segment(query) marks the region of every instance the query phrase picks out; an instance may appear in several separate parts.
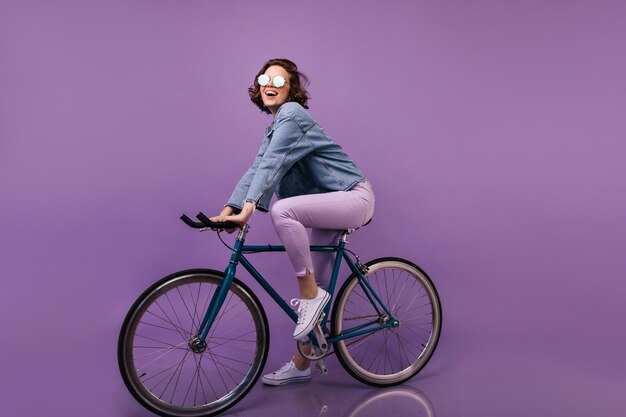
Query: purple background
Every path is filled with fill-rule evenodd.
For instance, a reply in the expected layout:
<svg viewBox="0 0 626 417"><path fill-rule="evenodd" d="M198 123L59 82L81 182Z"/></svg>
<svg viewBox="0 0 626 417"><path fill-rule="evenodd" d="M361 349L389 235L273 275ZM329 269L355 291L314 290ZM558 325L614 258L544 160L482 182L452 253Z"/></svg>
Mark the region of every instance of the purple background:
<svg viewBox="0 0 626 417"><path fill-rule="evenodd" d="M260 66L271 57L289 57L311 78L311 113L357 163L377 189L377 208L373 223L353 236L350 247L366 259L390 254L412 259L426 269L439 288L444 308L444 330L438 351L423 373L403 387L421 391L439 415L622 415L626 371L623 297L626 290L626 116L625 4L621 1L274 1L39 1L0 2L0 259L1 292L0 403L6 416L149 416L127 393L116 368L116 336L126 311L145 286L170 272L191 267L223 268L229 255L213 235L193 232L176 219L182 212L217 214L237 180L252 161L270 118L250 104L246 90ZM290 415L319 415L319 402L329 407L326 415L342 415L352 401L378 392L351 380L335 362L327 379L315 378L311 389L272 390L259 386L232 413L266 415L279 409ZM286 361L292 349L290 325L275 305L267 304L273 332L268 372ZM288 299L297 289L284 253L253 258ZM253 217L249 243L277 242L267 214ZM346 402L332 402L338 392Z"/></svg>

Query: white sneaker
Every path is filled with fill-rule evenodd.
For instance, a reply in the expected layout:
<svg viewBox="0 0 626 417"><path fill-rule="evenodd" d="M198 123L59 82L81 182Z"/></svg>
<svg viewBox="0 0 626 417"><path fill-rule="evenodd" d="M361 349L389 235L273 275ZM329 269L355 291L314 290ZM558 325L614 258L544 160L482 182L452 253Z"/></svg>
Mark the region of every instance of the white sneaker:
<svg viewBox="0 0 626 417"><path fill-rule="evenodd" d="M298 308L297 313L299 317L293 336L297 340L307 341L307 335L312 331L323 312L325 306L328 302L330 298L329 293L322 288L318 288L318 293L315 299L291 299L291 306L299 305Z"/></svg>
<svg viewBox="0 0 626 417"><path fill-rule="evenodd" d="M304 370L297 369L292 359L289 363L284 364L280 369L274 372L263 375L262 380L263 384L275 386L299 382L308 382L311 378L311 372L310 367Z"/></svg>

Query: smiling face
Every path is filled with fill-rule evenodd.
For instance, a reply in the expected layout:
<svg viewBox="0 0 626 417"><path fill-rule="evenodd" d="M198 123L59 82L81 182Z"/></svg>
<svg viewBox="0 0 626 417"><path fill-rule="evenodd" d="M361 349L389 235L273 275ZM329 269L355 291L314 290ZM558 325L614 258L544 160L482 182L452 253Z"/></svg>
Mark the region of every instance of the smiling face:
<svg viewBox="0 0 626 417"><path fill-rule="evenodd" d="M264 105L269 109L273 116L275 116L280 106L288 100L290 91L290 80L289 73L282 67L278 65L273 65L268 67L264 74L270 77L270 82L265 86L260 86L260 91L263 102ZM285 85L279 88L274 85L273 81L275 76L282 76L285 80Z"/></svg>

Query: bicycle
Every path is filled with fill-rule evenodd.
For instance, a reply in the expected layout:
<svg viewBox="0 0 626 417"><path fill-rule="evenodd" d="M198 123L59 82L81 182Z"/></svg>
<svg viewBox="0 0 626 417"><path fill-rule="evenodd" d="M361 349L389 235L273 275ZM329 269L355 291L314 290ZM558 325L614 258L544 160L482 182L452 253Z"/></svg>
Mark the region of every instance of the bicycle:
<svg viewBox="0 0 626 417"><path fill-rule="evenodd" d="M145 290L132 306L124 320L118 342L118 363L124 383L136 400L149 410L161 416L186 417L212 416L232 407L246 395L260 376L267 358L270 338L267 316L255 293L235 276L237 265L241 264L291 319L297 323L297 315L244 255L250 253L285 252L284 245L245 245L245 239L250 227L246 224L239 231L227 266L224 271L201 269L179 271L163 278ZM307 358L316 361L316 369L324 375L328 373L324 358L336 352L340 363L351 376L364 383L375 386L389 386L399 384L415 376L431 358L439 340L442 322L441 306L435 286L425 272L412 262L399 258L380 258L363 264L358 256L346 248L347 238L356 228L344 231L336 245L311 247L311 251L336 253L328 291L331 297L307 342L297 342L298 349ZM204 231L239 227L231 222L212 222L202 213L198 213L196 222L185 215L180 218L190 227ZM333 298L342 259L352 271L339 290L333 304Z"/></svg>

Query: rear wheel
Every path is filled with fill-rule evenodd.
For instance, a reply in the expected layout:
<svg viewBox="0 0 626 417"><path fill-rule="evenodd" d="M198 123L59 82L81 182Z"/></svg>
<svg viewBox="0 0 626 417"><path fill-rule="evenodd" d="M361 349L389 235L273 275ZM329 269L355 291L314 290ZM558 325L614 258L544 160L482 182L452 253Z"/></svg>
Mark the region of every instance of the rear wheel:
<svg viewBox="0 0 626 417"><path fill-rule="evenodd" d="M393 316L399 323L397 327L390 327L345 339L334 343L335 351L341 364L353 377L369 385L384 386L399 384L413 377L424 367L431 357L438 343L442 321L441 305L436 289L427 274L416 265L406 260L398 258L382 258L367 263L368 271L364 276ZM340 289L333 307L332 322L332 335L335 337L348 330L373 321L375 326L386 324L391 320L377 304L378 310L371 301L374 297L360 284L358 275L352 274Z"/></svg>
<svg viewBox="0 0 626 417"><path fill-rule="evenodd" d="M213 294L221 287L223 276L221 272L209 270L191 270L173 274L156 283L142 294L128 313L121 330L118 345L118 362L123 379L131 394L147 409L162 416L183 416L192 417L209 416L222 412L240 401L252 387L260 375L266 360L269 346L269 334L266 316L260 303L251 290L235 278L203 346L195 335Z"/></svg>

